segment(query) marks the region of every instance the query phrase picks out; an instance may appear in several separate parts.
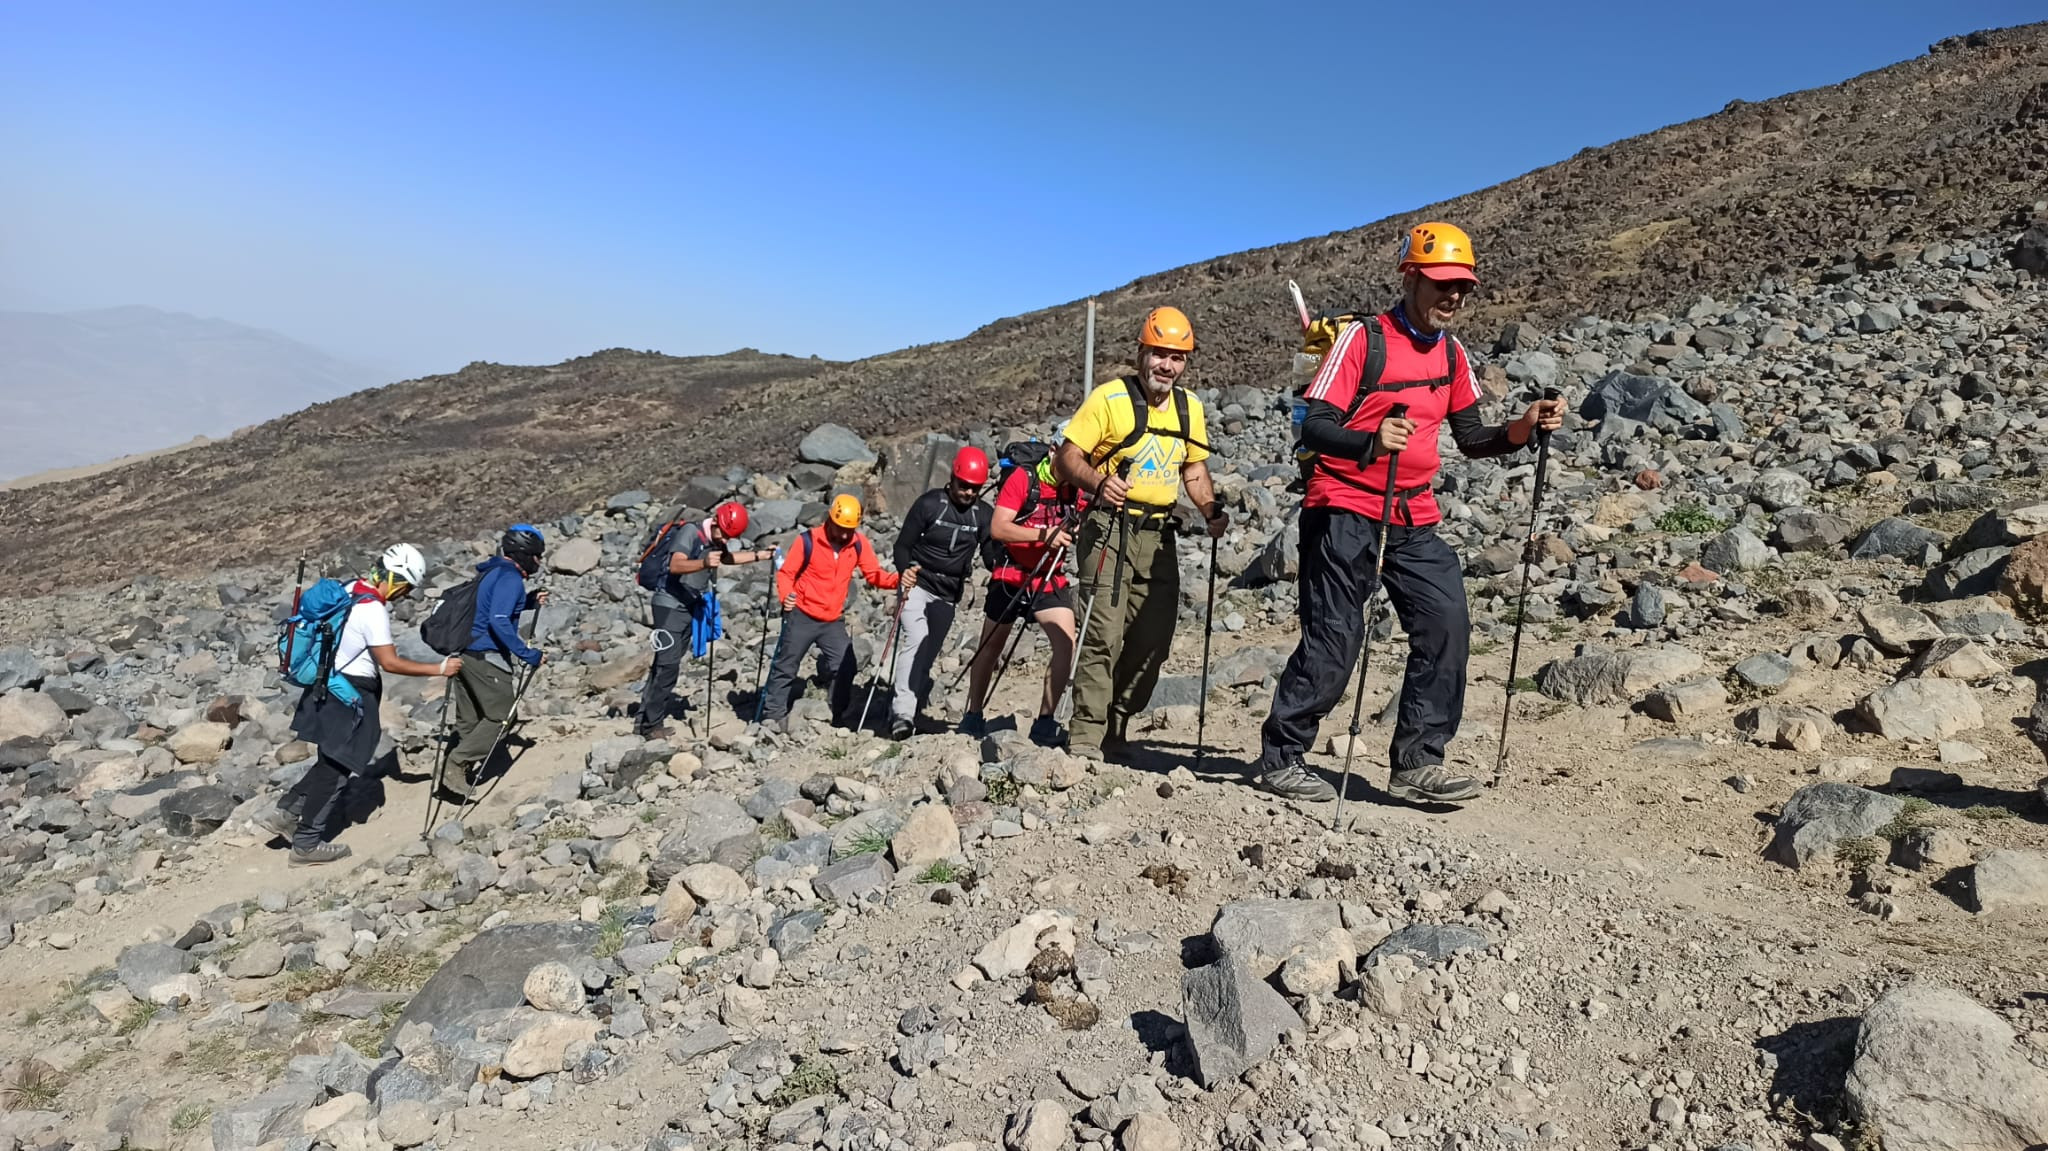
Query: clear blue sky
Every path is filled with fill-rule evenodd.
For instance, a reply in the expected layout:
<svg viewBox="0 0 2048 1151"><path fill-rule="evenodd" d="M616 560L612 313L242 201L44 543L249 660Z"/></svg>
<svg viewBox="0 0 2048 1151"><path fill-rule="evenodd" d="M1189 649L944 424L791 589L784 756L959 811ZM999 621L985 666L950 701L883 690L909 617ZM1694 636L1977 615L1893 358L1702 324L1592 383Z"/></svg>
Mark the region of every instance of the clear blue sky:
<svg viewBox="0 0 2048 1151"><path fill-rule="evenodd" d="M546 363L611 345L696 354L745 347L847 358L960 335L996 318L1086 296L1184 262L1359 225L1725 105L1836 81L1916 55L1942 36L2048 17L2041 0L1724 0L1718 3L1182 4L632 3L193 3L8 0L0 20L0 307L58 310L139 302L272 328L404 375L452 369L472 359Z"/></svg>

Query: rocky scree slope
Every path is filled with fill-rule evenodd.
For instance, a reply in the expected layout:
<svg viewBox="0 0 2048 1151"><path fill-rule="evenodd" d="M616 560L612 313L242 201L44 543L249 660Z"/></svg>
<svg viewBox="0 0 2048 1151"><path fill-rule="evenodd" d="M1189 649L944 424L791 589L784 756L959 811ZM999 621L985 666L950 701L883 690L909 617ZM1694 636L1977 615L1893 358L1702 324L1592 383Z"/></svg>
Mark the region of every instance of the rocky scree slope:
<svg viewBox="0 0 2048 1151"><path fill-rule="evenodd" d="M707 738L681 747L614 735L645 662L645 605L624 573L659 508L645 490L621 492L552 523L546 642L559 657L532 697L542 743L580 750L582 767L545 781L501 820L458 826L182 921L152 926L151 907L250 830L248 816L307 765L264 654L278 568L0 603L0 712L0 886L9 892L0 973L24 1004L0 1033L0 1140L162 1147L577 1147L1157 1151L1172 1148L1945 1148L1957 1134L2016 1151L2048 1138L2048 1013L2035 993L2048 888L2048 818L2024 721L2048 638L2036 621L2048 583L2048 374L2036 344L2043 285L1993 246L1934 242L1816 290L1776 280L1672 314L1503 329L1486 376L1497 385L1566 383L1585 398L1557 441L1531 599L1514 773L1502 789L1450 816L1360 800L1344 832L1326 832L1327 811L1262 798L1238 778L1293 634L1293 503L1282 494L1286 413L1263 388L1215 389L1219 486L1236 522L1221 547L1210 773L1190 771L1202 548L1184 547L1183 634L1129 767L1097 768L999 730L986 741L924 733L899 746L831 729L808 698L789 737L751 732L722 706ZM1466 558L1478 663L1461 760L1488 760L1533 460L1448 457L1445 530ZM862 490L885 506L923 477L878 469L857 435L823 426L775 470L692 476L681 500L697 511L738 485L771 542L819 519L833 490ZM765 572L750 568L725 584L732 643L715 696L745 715ZM440 705L420 681L394 680L384 716L395 749L419 770ZM58 992L14 977L65 963L108 921L117 945ZM995 714L1027 720L1044 658L1031 647ZM857 594L851 619L864 662L886 624L887 597ZM438 592L490 544L432 540ZM962 626L938 670L949 684L972 638ZM1391 701L1375 675L1368 715Z"/></svg>
<svg viewBox="0 0 2048 1151"><path fill-rule="evenodd" d="M1686 306L1696 293L1742 294L1766 274L1802 284L1895 263L1894 243L1981 241L2002 257L2030 222L2048 160L2048 23L1946 39L1925 56L1833 85L1750 104L1593 150L1505 183L1352 230L1228 256L1142 278L1102 296L1102 379L1146 308L1169 302L1188 309L1201 335L1197 384L1280 387L1297 337L1283 283L1296 277L1319 308L1383 302L1393 289L1388 263L1405 228L1432 216L1459 220L1481 243L1487 283L1472 323L1526 319L1547 327L1586 312L1613 318ZM489 368L386 388L267 426L256 436L70 484L0 496L0 514L17 527L16 546L0 557L0 589L17 593L117 576L120 565L96 540L148 532L161 571L210 565L230 539L254 558L287 559L295 550L365 539L401 522L443 532L511 514L551 517L608 491L726 466L773 467L814 424L836 419L871 437L1031 422L1073 405L1083 308L1069 304L995 322L964 338L811 371L800 361L682 364L613 353L543 369ZM387 513L305 516L305 503L346 489L397 493ZM673 386L698 377L742 386L667 398L628 383ZM510 484L462 484L488 457ZM531 398L528 404L485 403L500 388Z"/></svg>

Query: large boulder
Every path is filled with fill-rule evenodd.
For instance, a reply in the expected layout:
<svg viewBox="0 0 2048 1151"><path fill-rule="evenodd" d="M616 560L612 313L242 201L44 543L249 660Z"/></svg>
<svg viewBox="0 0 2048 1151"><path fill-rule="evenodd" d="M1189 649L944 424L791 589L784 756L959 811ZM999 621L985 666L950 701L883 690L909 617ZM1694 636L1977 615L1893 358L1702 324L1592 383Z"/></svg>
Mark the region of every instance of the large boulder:
<svg viewBox="0 0 2048 1151"><path fill-rule="evenodd" d="M15 646L0 647L0 693L7 693L22 688L32 688L40 684L44 677L40 661L33 651L25 647Z"/></svg>
<svg viewBox="0 0 2048 1151"><path fill-rule="evenodd" d="M1954 679L1915 678L1899 681L1865 695L1857 704L1857 716L1874 731L1886 739L1933 742L1983 726L1983 713L1972 689L1965 683Z"/></svg>
<svg viewBox="0 0 2048 1151"><path fill-rule="evenodd" d="M1997 587L2023 614L2038 616L2048 613L2048 535L2041 535L2017 545L2008 557Z"/></svg>
<svg viewBox="0 0 2048 1151"><path fill-rule="evenodd" d="M326 1092L318 1083L295 1079L285 1079L260 1094L214 1113L211 1124L211 1145L214 1151L249 1151L270 1144L284 1145L287 1140L304 1140L304 1117Z"/></svg>
<svg viewBox="0 0 2048 1151"><path fill-rule="evenodd" d="M1886 517L1866 529L1850 544L1849 555L1851 559L1899 558L1914 563L1931 562L1938 559L1944 539L1941 533L1921 526L1901 517Z"/></svg>
<svg viewBox="0 0 2048 1151"><path fill-rule="evenodd" d="M2048 1141L2048 1077L2028 1060L2005 1021L1958 992L1918 981L1887 993L1870 1008L1861 1021L1852 1065L1845 1083L1845 1096L1853 1112L1887 1151L2024 1151Z"/></svg>
<svg viewBox="0 0 2048 1151"><path fill-rule="evenodd" d="M140 943L124 948L117 957L116 973L122 984L134 998L148 1002L158 1002L157 990L186 974L195 971L198 963L190 953L163 943Z"/></svg>
<svg viewBox="0 0 2048 1151"><path fill-rule="evenodd" d="M1700 559L1703 566L1717 574L1726 575L1750 571L1764 566L1770 559L1771 549L1758 537L1746 527L1738 525L1723 532L1708 543L1702 551Z"/></svg>
<svg viewBox="0 0 2048 1151"><path fill-rule="evenodd" d="M1288 1001L1244 964L1226 954L1213 964L1184 973L1182 986L1183 1014L1196 1065L1196 1078L1206 1088L1214 1089L1233 1080L1268 1056L1286 1031L1307 1029Z"/></svg>
<svg viewBox="0 0 2048 1151"><path fill-rule="evenodd" d="M1661 431L1674 432L1709 419L1710 413L1705 405L1694 399L1670 379L1615 371L1605 376L1589 390L1580 407L1580 415L1589 420L1604 420L1614 417L1651 425Z"/></svg>
<svg viewBox="0 0 2048 1151"><path fill-rule="evenodd" d="M60 704L50 696L38 691L19 689L0 696L0 741L19 739L34 741L49 741L61 736L66 728L66 716Z"/></svg>
<svg viewBox="0 0 2048 1151"><path fill-rule="evenodd" d="M1537 671L1537 688L1546 696L1590 706L1632 697L1693 675L1705 665L1700 655L1677 645L1629 649L1620 651L1583 644L1572 658L1549 662Z"/></svg>
<svg viewBox="0 0 2048 1151"><path fill-rule="evenodd" d="M217 784L206 784L196 787L169 792L158 806L166 831L175 836L195 838L210 834L225 824L232 816L238 804L235 798L228 790Z"/></svg>
<svg viewBox="0 0 2048 1151"><path fill-rule="evenodd" d="M166 746L180 763L202 765L216 762L232 740L232 729L228 724L210 721L202 721L182 726L165 741Z"/></svg>
<svg viewBox="0 0 2048 1151"><path fill-rule="evenodd" d="M525 981L534 968L548 962L564 963L576 970L588 964L602 934L596 923L568 922L500 925L477 934L451 956L408 1003L388 1034L394 1035L407 1023L420 1022L435 1028L456 1027L474 1013L485 1010L518 1008L525 1004Z"/></svg>
<svg viewBox="0 0 2048 1151"><path fill-rule="evenodd" d="M1790 867L1801 867L1817 859L1831 859L1837 845L1845 840L1870 836L1903 812L1904 800L1845 783L1825 782L1804 786L1787 800L1776 823L1774 838L1766 849L1767 856Z"/></svg>
<svg viewBox="0 0 2048 1151"><path fill-rule="evenodd" d="M1338 904L1327 901L1287 899L1247 899L1225 904L1219 910L1209 932L1217 954L1232 957L1261 979L1267 978L1290 957L1343 928Z"/></svg>
<svg viewBox="0 0 2048 1151"><path fill-rule="evenodd" d="M547 564L552 572L567 575L581 575L596 569L603 560L602 546L598 540L582 537L567 540L547 554Z"/></svg>
<svg viewBox="0 0 2048 1151"><path fill-rule="evenodd" d="M1985 912L2015 908L2035 908L2048 906L2048 856L2040 852L2018 849L1997 849L1989 852L1972 868L1968 883L1968 893L1976 911Z"/></svg>
<svg viewBox="0 0 2048 1151"><path fill-rule="evenodd" d="M878 458L858 434L840 424L827 423L818 426L803 438L798 447L798 458L804 462L821 464L837 468L855 462L874 463Z"/></svg>

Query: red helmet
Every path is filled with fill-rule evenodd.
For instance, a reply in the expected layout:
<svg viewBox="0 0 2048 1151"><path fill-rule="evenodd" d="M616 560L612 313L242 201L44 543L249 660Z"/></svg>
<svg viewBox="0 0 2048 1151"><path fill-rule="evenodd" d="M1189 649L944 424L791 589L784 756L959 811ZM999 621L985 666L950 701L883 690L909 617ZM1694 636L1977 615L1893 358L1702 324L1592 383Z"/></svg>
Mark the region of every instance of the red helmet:
<svg viewBox="0 0 2048 1151"><path fill-rule="evenodd" d="M714 513L717 525L723 535L728 538L735 538L744 534L749 522L748 511L738 503L729 501L719 506Z"/></svg>
<svg viewBox="0 0 2048 1151"><path fill-rule="evenodd" d="M982 485L987 484L989 473L988 459L980 448L969 446L960 449L955 455L952 465L952 477L963 484Z"/></svg>

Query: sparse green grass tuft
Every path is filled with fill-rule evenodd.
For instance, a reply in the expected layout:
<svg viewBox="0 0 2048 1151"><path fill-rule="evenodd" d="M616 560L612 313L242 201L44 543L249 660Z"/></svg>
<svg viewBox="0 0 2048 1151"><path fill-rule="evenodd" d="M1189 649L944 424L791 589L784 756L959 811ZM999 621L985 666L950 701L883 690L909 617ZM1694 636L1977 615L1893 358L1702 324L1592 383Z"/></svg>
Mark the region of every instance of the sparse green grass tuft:
<svg viewBox="0 0 2048 1151"><path fill-rule="evenodd" d="M570 821L563 821L547 824L539 834L539 841L545 845L572 839L589 839L590 835L588 827L580 822Z"/></svg>
<svg viewBox="0 0 2048 1151"><path fill-rule="evenodd" d="M177 1066L194 1074L216 1078L227 1078L243 1064L245 1053L227 1034L215 1034L172 1057Z"/></svg>
<svg viewBox="0 0 2048 1151"><path fill-rule="evenodd" d="M414 951L403 947L392 946L381 949L355 966L354 973L358 982L374 990L389 992L412 992L424 985L443 962L440 957L431 953Z"/></svg>
<svg viewBox="0 0 2048 1151"><path fill-rule="evenodd" d="M620 868L611 874L600 887L600 894L609 902L618 902L637 898L646 891L647 883L646 875L636 868Z"/></svg>
<svg viewBox="0 0 2048 1151"><path fill-rule="evenodd" d="M821 753L827 760L845 760L850 754L851 749L843 743L834 743L821 748Z"/></svg>
<svg viewBox="0 0 2048 1151"><path fill-rule="evenodd" d="M651 805L645 805L640 811L638 817L640 822L644 825L653 825L658 818L658 811Z"/></svg>
<svg viewBox="0 0 2048 1151"><path fill-rule="evenodd" d="M38 1059L28 1059L19 1064L4 1084L0 1084L0 1110L19 1111L37 1111L50 1110L65 1087L65 1078L54 1068Z"/></svg>
<svg viewBox="0 0 2048 1151"><path fill-rule="evenodd" d="M122 1036L129 1036L144 1030L155 1016L156 1006L148 1002L138 1001L130 1007L128 1012L117 1024L115 1034Z"/></svg>
<svg viewBox="0 0 2048 1151"><path fill-rule="evenodd" d="M765 848L771 848L782 843L789 842L795 838L790 827L782 815L778 813L761 824L757 832Z"/></svg>
<svg viewBox="0 0 2048 1151"><path fill-rule="evenodd" d="M1530 676L1522 676L1515 679L1513 683L1513 688L1516 694L1526 694L1539 692L1538 685L1536 679Z"/></svg>
<svg viewBox="0 0 2048 1151"><path fill-rule="evenodd" d="M170 1122L172 1132L181 1134L190 1132L199 1128L213 1115L213 1106L200 1100L183 1105L175 1112Z"/></svg>
<svg viewBox="0 0 2048 1151"><path fill-rule="evenodd" d="M1655 522L1658 530L1672 534L1702 534L1721 531L1727 524L1701 504L1690 501L1670 508L1659 516Z"/></svg>
<svg viewBox="0 0 2048 1151"><path fill-rule="evenodd" d="M604 908L599 920L600 940L593 953L598 958L609 958L617 955L624 945L629 910L621 904L614 902Z"/></svg>
<svg viewBox="0 0 2048 1151"><path fill-rule="evenodd" d="M1021 788L1015 779L1006 775L986 781L987 799L992 805L1000 806L1014 803L1021 795Z"/></svg>
<svg viewBox="0 0 2048 1151"><path fill-rule="evenodd" d="M801 1060L789 1076L785 1078L768 1100L768 1106L779 1109L788 1107L803 1099L821 1095L839 1095L841 1091L839 1080L840 1072L836 1065L818 1055Z"/></svg>
<svg viewBox="0 0 2048 1151"><path fill-rule="evenodd" d="M292 1002L300 1002L312 995L338 987L346 978L345 972L333 972L319 966L287 973L284 984L283 999Z"/></svg>
<svg viewBox="0 0 2048 1151"><path fill-rule="evenodd" d="M929 865L917 878L920 883L941 885L954 882L959 877L960 869L948 861L940 860Z"/></svg>
<svg viewBox="0 0 2048 1151"><path fill-rule="evenodd" d="M1880 863L1885 857L1888 845L1885 840L1873 836L1853 838L1841 841L1836 848L1835 855L1836 861L1853 871L1867 871Z"/></svg>
<svg viewBox="0 0 2048 1151"><path fill-rule="evenodd" d="M905 746L901 743L892 741L883 748L878 756L879 760L893 759L902 755Z"/></svg>
<svg viewBox="0 0 2048 1151"><path fill-rule="evenodd" d="M1934 805L1924 797L1908 796L1903 799L1900 813L1876 831L1876 837L1894 843L1919 827L1931 825L1934 821L1931 817Z"/></svg>
<svg viewBox="0 0 2048 1151"><path fill-rule="evenodd" d="M1991 821L2013 818L2014 814L2010 809L1998 806L1980 804L1958 810L1958 814L1965 818L1980 821Z"/></svg>
<svg viewBox="0 0 2048 1151"><path fill-rule="evenodd" d="M849 843L847 856L878 853L886 851L889 845L889 838L877 828L869 828L853 838Z"/></svg>

